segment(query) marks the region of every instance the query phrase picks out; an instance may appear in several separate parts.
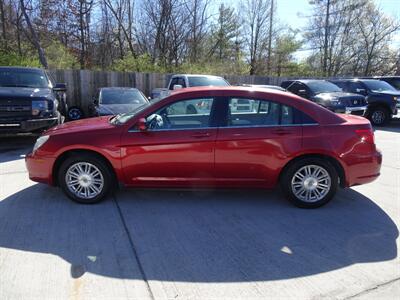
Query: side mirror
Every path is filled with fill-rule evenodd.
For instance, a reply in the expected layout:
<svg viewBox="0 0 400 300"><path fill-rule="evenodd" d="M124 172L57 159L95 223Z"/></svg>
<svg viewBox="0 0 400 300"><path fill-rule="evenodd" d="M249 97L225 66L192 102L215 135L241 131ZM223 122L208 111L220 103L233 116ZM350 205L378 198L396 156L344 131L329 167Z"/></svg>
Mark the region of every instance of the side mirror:
<svg viewBox="0 0 400 300"><path fill-rule="evenodd" d="M138 121L137 126L139 131L147 131L148 127L147 128L147 123L145 118L140 118Z"/></svg>
<svg viewBox="0 0 400 300"><path fill-rule="evenodd" d="M307 91L305 90L299 90L298 93L299 96L303 97L307 97Z"/></svg>
<svg viewBox="0 0 400 300"><path fill-rule="evenodd" d="M93 104L96 106L100 105L99 104L99 100L95 97L93 97Z"/></svg>
<svg viewBox="0 0 400 300"><path fill-rule="evenodd" d="M53 91L60 92L66 92L67 90L67 85L64 83L56 83L54 87L53 86Z"/></svg>
<svg viewBox="0 0 400 300"><path fill-rule="evenodd" d="M173 90L178 90L183 88L183 86L178 84L176 84L173 86Z"/></svg>

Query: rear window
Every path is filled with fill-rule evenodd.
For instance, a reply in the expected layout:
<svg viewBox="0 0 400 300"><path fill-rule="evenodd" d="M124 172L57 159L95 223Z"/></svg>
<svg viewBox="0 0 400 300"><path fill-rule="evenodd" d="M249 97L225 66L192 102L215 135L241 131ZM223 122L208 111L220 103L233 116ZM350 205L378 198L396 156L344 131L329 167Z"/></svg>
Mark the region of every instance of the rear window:
<svg viewBox="0 0 400 300"><path fill-rule="evenodd" d="M214 77L194 76L190 76L189 78L188 76L189 85L190 87L203 86L229 86L228 82L224 79L220 77Z"/></svg>

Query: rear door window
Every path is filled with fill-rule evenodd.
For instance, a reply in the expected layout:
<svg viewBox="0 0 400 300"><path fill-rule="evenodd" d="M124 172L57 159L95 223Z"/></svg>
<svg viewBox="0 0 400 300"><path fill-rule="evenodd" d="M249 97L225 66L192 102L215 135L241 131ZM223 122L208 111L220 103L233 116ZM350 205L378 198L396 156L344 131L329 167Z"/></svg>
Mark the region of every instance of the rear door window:
<svg viewBox="0 0 400 300"><path fill-rule="evenodd" d="M293 107L266 100L239 98L230 98L228 104L228 116L226 122L226 126L231 127L243 127L272 126L277 126L309 124L317 124L317 122L307 115Z"/></svg>

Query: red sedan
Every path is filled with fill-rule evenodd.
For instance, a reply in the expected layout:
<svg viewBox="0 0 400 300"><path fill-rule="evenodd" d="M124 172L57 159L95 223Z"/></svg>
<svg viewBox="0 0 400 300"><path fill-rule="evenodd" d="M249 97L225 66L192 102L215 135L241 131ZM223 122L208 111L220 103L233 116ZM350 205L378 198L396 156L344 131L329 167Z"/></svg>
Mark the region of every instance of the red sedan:
<svg viewBox="0 0 400 300"><path fill-rule="evenodd" d="M347 187L371 182L379 176L382 158L381 154L376 148L372 129L368 120L358 116L336 114L314 103L289 93L274 90L238 87L218 87L212 88L192 88L177 91L167 98L153 104L145 104L133 111L118 115L81 120L60 125L49 130L39 137L32 152L26 158L30 180L60 186L70 199L83 203L94 203L101 200L120 183L126 186L137 187L240 187L272 188L279 184L289 199L297 206L309 208L318 207L328 202L334 195L338 186ZM196 112L187 111L188 106L196 106Z"/></svg>

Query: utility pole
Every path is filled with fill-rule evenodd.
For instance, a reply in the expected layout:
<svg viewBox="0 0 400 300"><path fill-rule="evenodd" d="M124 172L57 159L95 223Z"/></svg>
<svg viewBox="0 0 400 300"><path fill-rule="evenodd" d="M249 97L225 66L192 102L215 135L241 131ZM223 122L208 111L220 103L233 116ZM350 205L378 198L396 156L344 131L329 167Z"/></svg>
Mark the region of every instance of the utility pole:
<svg viewBox="0 0 400 300"><path fill-rule="evenodd" d="M328 50L328 45L329 25L330 6L330 0L327 0L326 9L325 23L324 38L324 48L323 67L323 72L326 77L327 75L327 68Z"/></svg>
<svg viewBox="0 0 400 300"><path fill-rule="evenodd" d="M272 48L271 50L272 44L272 34L273 24L274 6L274 0L271 0L270 13L269 32L268 42L268 46L267 65L267 74L270 75L271 67L271 58Z"/></svg>

